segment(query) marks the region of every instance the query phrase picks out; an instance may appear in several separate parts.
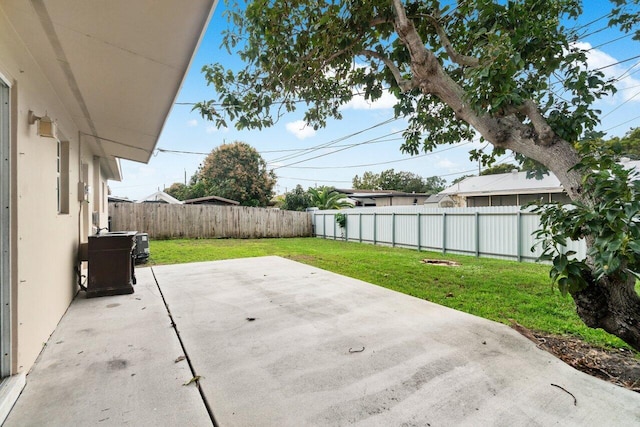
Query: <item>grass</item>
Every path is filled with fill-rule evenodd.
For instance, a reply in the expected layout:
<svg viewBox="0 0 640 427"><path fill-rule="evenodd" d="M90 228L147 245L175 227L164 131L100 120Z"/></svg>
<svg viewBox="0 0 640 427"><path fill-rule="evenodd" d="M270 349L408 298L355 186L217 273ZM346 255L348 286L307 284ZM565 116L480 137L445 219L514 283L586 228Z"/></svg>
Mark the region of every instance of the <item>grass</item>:
<svg viewBox="0 0 640 427"><path fill-rule="evenodd" d="M551 286L547 266L536 264L437 253L312 238L227 240L178 240L150 241L151 265L183 263L275 255L355 278L449 307L509 325L512 320L528 328L547 333L576 336L591 344L608 347L628 347L618 338L603 331L589 328L577 317L572 299L563 296ZM462 264L457 267L429 265L420 263L423 258L452 260Z"/></svg>

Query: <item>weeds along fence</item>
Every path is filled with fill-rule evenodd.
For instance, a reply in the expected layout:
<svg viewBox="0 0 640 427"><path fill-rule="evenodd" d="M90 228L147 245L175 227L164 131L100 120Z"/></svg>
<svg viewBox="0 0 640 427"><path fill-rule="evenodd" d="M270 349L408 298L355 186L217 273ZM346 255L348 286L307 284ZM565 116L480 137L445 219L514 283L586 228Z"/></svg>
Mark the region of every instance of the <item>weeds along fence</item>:
<svg viewBox="0 0 640 427"><path fill-rule="evenodd" d="M238 206L190 205L178 205L159 203L109 203L109 212L112 231L135 230L148 233L151 238L159 239L182 238L267 238L290 237L312 237L312 223L308 213Z"/></svg>
<svg viewBox="0 0 640 427"><path fill-rule="evenodd" d="M540 224L538 215L516 207L452 208L427 208L420 206L399 206L379 208L362 208L312 212L315 233L317 237L393 246L450 253L524 261L535 261L542 252L538 244L532 253L531 248L537 244L532 234L538 229ZM565 251L574 250L577 258L584 258L586 254L586 247L583 241L569 243ZM345 214L347 220L344 228L339 227L334 217L337 213Z"/></svg>

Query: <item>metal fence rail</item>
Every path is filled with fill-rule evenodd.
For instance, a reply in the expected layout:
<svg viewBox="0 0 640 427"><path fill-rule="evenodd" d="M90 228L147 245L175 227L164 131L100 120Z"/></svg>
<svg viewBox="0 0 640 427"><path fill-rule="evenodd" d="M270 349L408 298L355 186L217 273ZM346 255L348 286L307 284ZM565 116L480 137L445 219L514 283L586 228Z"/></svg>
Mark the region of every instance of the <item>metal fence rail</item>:
<svg viewBox="0 0 640 427"><path fill-rule="evenodd" d="M425 208L420 206L350 209L346 210L316 211L312 212L315 233L317 237L386 245L425 250L440 251L444 254L449 253L462 254L522 261L535 261L542 252L532 235L540 226L539 215L516 207L452 208ZM587 255L584 241L569 243L565 250L575 251L578 258L583 258ZM339 212L347 217L346 225L343 230L335 221L335 216Z"/></svg>

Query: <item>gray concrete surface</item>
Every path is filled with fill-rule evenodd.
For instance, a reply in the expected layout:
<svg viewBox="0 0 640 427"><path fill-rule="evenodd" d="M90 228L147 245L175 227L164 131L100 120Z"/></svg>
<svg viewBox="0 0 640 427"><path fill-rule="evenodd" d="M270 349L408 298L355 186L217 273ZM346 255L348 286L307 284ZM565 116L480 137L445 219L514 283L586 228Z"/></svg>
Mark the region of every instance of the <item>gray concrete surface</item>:
<svg viewBox="0 0 640 427"><path fill-rule="evenodd" d="M621 426L640 425L640 395L578 372L543 351L508 327L382 288L277 257L265 257L137 269L138 284L133 295L75 300L43 351L5 425L10 426L206 426L212 424L195 386L182 386L192 377L186 361L174 362L183 353L156 286L155 274L219 426L537 426Z"/></svg>
<svg viewBox="0 0 640 427"><path fill-rule="evenodd" d="M135 294L87 299L82 294L74 301L54 332L27 379L26 386L3 426L7 427L42 426L210 426L210 420L197 388L193 385L183 386L192 376L186 361L174 362L183 353L149 268L137 269L138 283Z"/></svg>
<svg viewBox="0 0 640 427"><path fill-rule="evenodd" d="M459 426L640 425L640 395L578 372L542 350L506 326L355 280L276 257L155 267L154 270L197 373L202 376L203 389L220 426ZM575 396L577 404L570 394L550 384L559 385Z"/></svg>

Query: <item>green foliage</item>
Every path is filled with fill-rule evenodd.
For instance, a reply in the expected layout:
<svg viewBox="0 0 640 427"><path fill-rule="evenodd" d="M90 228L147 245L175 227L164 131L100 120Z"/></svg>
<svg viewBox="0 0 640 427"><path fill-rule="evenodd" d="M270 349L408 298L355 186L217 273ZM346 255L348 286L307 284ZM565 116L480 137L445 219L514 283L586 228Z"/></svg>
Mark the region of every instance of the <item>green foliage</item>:
<svg viewBox="0 0 640 427"><path fill-rule="evenodd" d="M182 201L190 198L189 187L182 183L174 183L163 191L166 193L177 199Z"/></svg>
<svg viewBox="0 0 640 427"><path fill-rule="evenodd" d="M604 141L604 144L609 145L611 150L616 150L618 157L626 157L635 160L640 160L640 128L632 128L622 137L614 137L607 141Z"/></svg>
<svg viewBox="0 0 640 427"><path fill-rule="evenodd" d="M446 180L436 176L424 178L414 173L405 171L395 172L394 169L388 169L378 174L370 171L365 171L361 179L357 174L352 180L353 189L384 190L392 190L410 193L421 193L434 194L443 190L446 185Z"/></svg>
<svg viewBox="0 0 640 427"><path fill-rule="evenodd" d="M398 117L408 117L409 123L402 150L416 155L421 149L428 151L440 144L471 140L474 136L469 124L459 119L451 106L432 94L423 92L416 87L402 86L412 78L412 59L406 45L399 38L392 20L396 13L388 0L319 2L313 1L253 1L246 4L228 0L226 15L230 25L224 33L223 45L231 52L235 52L246 65L243 70L233 71L218 63L202 67L205 78L217 93L217 100L203 101L195 106L202 116L215 121L218 126L226 126L229 119L240 129L270 127L282 112L294 111L301 105L307 106L304 118L314 128L325 126L328 118L342 118L340 107L351 100L354 92L362 92L367 100L376 101L386 87L397 97L395 112ZM404 2L405 12L412 21L425 47L437 57L445 73L464 91L464 98L477 113L501 117L515 111L527 100L534 101L555 132L567 141L575 141L583 131L592 129L597 122L596 112L588 107L598 98L614 90L601 72L586 72L586 54L571 43L579 38L569 22L582 12L580 0L526 0L503 2L476 0L461 2L454 9L435 0ZM620 9L612 23L630 31L634 24L633 8L620 1ZM446 34L451 46L457 53L476 60L477 64L470 66L452 60L440 33ZM489 164L493 156L489 154L484 158ZM552 89L549 84L550 79L557 81Z"/></svg>
<svg viewBox="0 0 640 427"><path fill-rule="evenodd" d="M281 209L287 210L298 211L305 211L309 207L313 206L309 193L303 189L301 185L298 184L292 191L285 193L284 200L282 204Z"/></svg>
<svg viewBox="0 0 640 427"><path fill-rule="evenodd" d="M519 167L511 164L501 164L497 165L494 165L485 169L481 171L480 176L498 174L508 173L512 172L514 169L518 171L521 169Z"/></svg>
<svg viewBox="0 0 640 427"><path fill-rule="evenodd" d="M273 194L272 190L276 182L276 177L273 171L267 171L266 163L254 148L243 142L236 142L229 144L224 144L214 149L205 159L191 180L189 191L192 198L214 195L238 201L242 206L267 206Z"/></svg>
<svg viewBox="0 0 640 427"><path fill-rule="evenodd" d="M346 227L347 221L347 215L343 213L336 213L334 216L336 222L339 226L339 227L343 229Z"/></svg>
<svg viewBox="0 0 640 427"><path fill-rule="evenodd" d="M590 141L579 144L579 151L583 160L574 167L584 175L583 190L591 195L590 199L568 205L562 205L558 203L539 206L534 210L540 213L542 228L536 235L542 240L543 254L541 259L554 261L550 276L563 293L574 292L585 287L590 279L601 280L605 277L619 281L625 281L632 275L639 278L640 266L640 174L625 167L616 161L620 154L620 146L614 147L603 145L598 141ZM589 246L588 254L593 265L574 258L572 252L563 253L562 248L568 240L584 239L593 239L593 244Z"/></svg>
<svg viewBox="0 0 640 427"><path fill-rule="evenodd" d="M326 210L348 208L352 207L352 204L345 200L346 196L336 191L331 187L322 187L318 188L309 188L309 193L312 206L317 207L321 210Z"/></svg>

